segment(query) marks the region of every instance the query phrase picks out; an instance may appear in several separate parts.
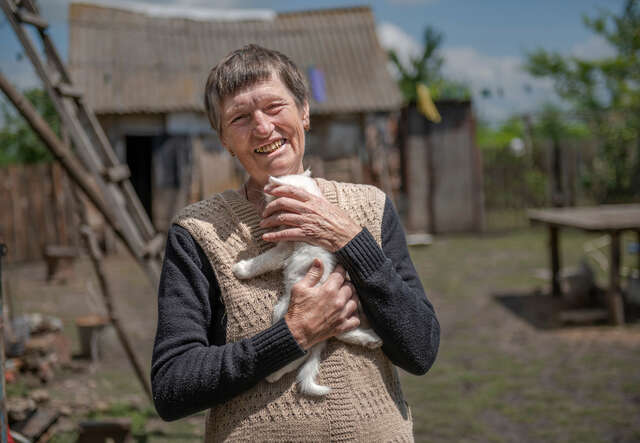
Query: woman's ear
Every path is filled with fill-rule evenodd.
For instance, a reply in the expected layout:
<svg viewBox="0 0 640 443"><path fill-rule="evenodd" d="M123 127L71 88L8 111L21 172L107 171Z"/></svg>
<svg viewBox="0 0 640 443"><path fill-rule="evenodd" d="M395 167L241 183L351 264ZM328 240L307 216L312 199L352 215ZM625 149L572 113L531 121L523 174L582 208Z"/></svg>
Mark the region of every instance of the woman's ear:
<svg viewBox="0 0 640 443"><path fill-rule="evenodd" d="M305 131L308 131L310 128L309 104L309 103L306 100L303 106L302 113L303 128L304 126Z"/></svg>

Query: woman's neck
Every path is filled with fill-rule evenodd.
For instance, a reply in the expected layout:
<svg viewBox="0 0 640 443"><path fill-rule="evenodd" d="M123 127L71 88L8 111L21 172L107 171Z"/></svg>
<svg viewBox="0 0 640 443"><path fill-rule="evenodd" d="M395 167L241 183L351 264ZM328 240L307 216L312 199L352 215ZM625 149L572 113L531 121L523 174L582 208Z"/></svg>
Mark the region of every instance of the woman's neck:
<svg viewBox="0 0 640 443"><path fill-rule="evenodd" d="M263 191L263 187L257 184L251 180L248 180L243 186L242 193L245 198L254 206L260 215L264 209L266 205L265 199L265 195Z"/></svg>

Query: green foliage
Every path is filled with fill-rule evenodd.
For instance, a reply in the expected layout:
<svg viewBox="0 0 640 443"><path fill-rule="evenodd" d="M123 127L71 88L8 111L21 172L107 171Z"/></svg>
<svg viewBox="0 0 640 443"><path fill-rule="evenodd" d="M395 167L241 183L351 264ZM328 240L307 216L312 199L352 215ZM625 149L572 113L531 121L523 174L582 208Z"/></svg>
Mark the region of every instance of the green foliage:
<svg viewBox="0 0 640 443"><path fill-rule="evenodd" d="M509 208L538 207L547 204L547 192L549 176L547 150L551 142L563 147L568 142L590 138L590 132L584 123L568 117L567 113L552 105L545 105L542 110L534 119L528 120L520 116L513 116L497 127L493 127L483 122L478 123L476 134L477 138L476 142L483 153L485 192L485 202L488 209ZM517 152L512 147L513 139L520 139L525 148Z"/></svg>
<svg viewBox="0 0 640 443"><path fill-rule="evenodd" d="M405 98L410 103L417 101L417 85L421 83L427 85L430 89L431 95L434 100L443 99L449 99L468 100L472 96L469 87L461 82L448 80L443 77L441 71L444 59L438 51L444 38L443 34L430 26L426 26L424 33L422 54L416 57L410 57L409 67L404 66L394 51L390 50L388 55L400 74L399 86Z"/></svg>
<svg viewBox="0 0 640 443"><path fill-rule="evenodd" d="M0 129L0 166L15 163L30 163L47 162L52 160L51 154L25 120L4 101L0 106L2 127ZM44 90L38 89L29 89L24 94L57 135L60 135L60 122L52 102Z"/></svg>
<svg viewBox="0 0 640 443"><path fill-rule="evenodd" d="M574 111L599 141L599 154L586 173L584 181L598 201L607 202L640 197L640 31L640 0L627 0L623 11L619 16L604 10L595 18L584 17L584 22L587 27L607 41L614 51L613 55L596 60L590 60L539 49L528 54L525 68L534 76L554 79L556 92L574 106ZM552 127L546 127L551 135L556 130Z"/></svg>
<svg viewBox="0 0 640 443"><path fill-rule="evenodd" d="M477 127L477 145L485 151L499 149L503 149L508 147L513 138L524 138L524 125L521 118L516 117L512 117L496 128L494 128L483 122L480 122Z"/></svg>

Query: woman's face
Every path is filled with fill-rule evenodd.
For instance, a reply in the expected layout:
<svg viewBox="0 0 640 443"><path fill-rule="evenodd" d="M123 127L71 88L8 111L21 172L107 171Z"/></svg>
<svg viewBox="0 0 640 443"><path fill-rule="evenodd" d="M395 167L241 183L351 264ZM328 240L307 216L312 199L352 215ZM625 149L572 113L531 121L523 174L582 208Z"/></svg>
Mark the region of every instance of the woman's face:
<svg viewBox="0 0 640 443"><path fill-rule="evenodd" d="M271 78L241 90L234 95L223 100L221 107L221 139L226 148L234 153L250 176L253 184L262 187L268 182L268 177L294 174L303 172L302 159L304 154L305 138L304 129L309 123L309 108L307 102L299 109L293 96L275 73Z"/></svg>

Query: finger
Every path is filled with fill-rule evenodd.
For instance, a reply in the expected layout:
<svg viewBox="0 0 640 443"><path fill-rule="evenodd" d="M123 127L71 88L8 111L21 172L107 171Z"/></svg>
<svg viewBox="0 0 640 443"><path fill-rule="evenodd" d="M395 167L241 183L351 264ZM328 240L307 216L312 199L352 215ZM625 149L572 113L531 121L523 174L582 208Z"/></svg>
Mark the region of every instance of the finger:
<svg viewBox="0 0 640 443"><path fill-rule="evenodd" d="M360 326L360 320L358 316L351 316L342 323L339 328L339 333L343 333L355 329Z"/></svg>
<svg viewBox="0 0 640 443"><path fill-rule="evenodd" d="M355 315L357 316L357 305L353 300L349 300L345 305L343 310L344 318L347 319Z"/></svg>
<svg viewBox="0 0 640 443"><path fill-rule="evenodd" d="M344 296L345 300L352 300L355 294L355 289L352 285L347 282L343 282L345 283L340 287L339 292L340 296Z"/></svg>
<svg viewBox="0 0 640 443"><path fill-rule="evenodd" d="M260 223L260 227L265 228L271 228L281 226L299 226L303 224L306 219L302 216L298 214L287 212L280 212L272 215L268 217L263 219Z"/></svg>
<svg viewBox="0 0 640 443"><path fill-rule="evenodd" d="M262 240L269 242L292 241L296 241L305 242L313 244L313 239L307 237L302 229L298 227L293 227L285 230L270 232L262 234Z"/></svg>
<svg viewBox="0 0 640 443"><path fill-rule="evenodd" d="M328 277L324 284L325 290L332 292L338 292L343 285L344 281L344 269L339 265Z"/></svg>
<svg viewBox="0 0 640 443"><path fill-rule="evenodd" d="M355 301L357 303L359 303L359 300L355 286L350 281L346 280L343 286L347 286L348 287L350 291L351 299Z"/></svg>
<svg viewBox="0 0 640 443"><path fill-rule="evenodd" d="M300 188L288 185L281 185L271 186L267 185L264 189L265 192L271 195L278 197L290 197L297 200L302 201L308 201L313 195L304 190Z"/></svg>
<svg viewBox="0 0 640 443"><path fill-rule="evenodd" d="M324 270L324 266L322 262L318 259L314 259L314 260L311 266L304 277L300 280L299 284L300 283L307 287L314 287L320 280L323 274Z"/></svg>
<svg viewBox="0 0 640 443"><path fill-rule="evenodd" d="M309 212L308 208L306 207L304 203L299 200L294 199L289 197L280 197L268 203L262 213L262 217L265 218L276 212L282 212L305 213Z"/></svg>

